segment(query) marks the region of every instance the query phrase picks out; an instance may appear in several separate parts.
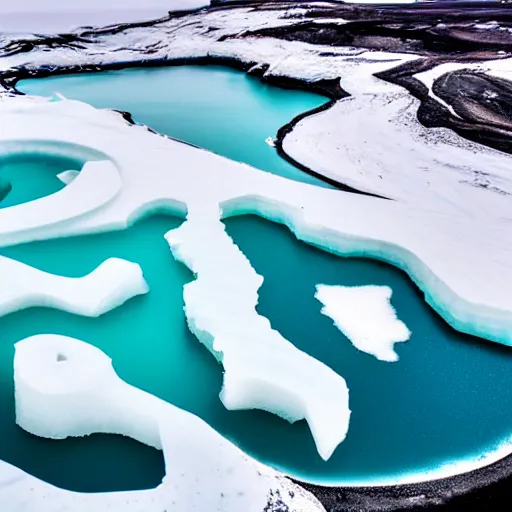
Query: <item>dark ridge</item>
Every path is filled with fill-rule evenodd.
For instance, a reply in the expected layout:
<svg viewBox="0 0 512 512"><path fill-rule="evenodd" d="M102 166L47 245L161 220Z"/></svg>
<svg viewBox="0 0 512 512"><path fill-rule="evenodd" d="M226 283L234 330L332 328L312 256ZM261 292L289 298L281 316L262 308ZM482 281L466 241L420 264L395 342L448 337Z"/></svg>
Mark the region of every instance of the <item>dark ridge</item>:
<svg viewBox="0 0 512 512"><path fill-rule="evenodd" d="M413 61L389 70L376 74L377 77L405 88L415 97L421 101L417 114L418 119L426 128L441 127L450 129L462 137L477 143L508 153L512 153L512 131L511 118L504 117L503 112L508 108L509 116L512 105L512 82L492 77L466 69L445 74L434 82L434 92L451 105L460 117L456 117L444 106L428 95L428 87L412 76L417 73L433 67L444 62L453 62L453 60L428 59L421 61ZM498 100L490 101L483 96L482 87L484 83L497 95ZM465 59L459 59L459 62L480 60L469 54ZM487 60L485 55L482 60Z"/></svg>
<svg viewBox="0 0 512 512"><path fill-rule="evenodd" d="M487 1L442 1L421 1L410 4L398 4L391 2L384 4L353 4L336 1L319 1L318 5L314 0L235 0L231 1L219 0L211 0L209 10L218 10L248 7L260 10L274 10L291 9L297 7L313 9L317 12L322 12L321 16L330 16L336 14L345 19L365 19L376 16L386 17L390 20L412 20L417 22L421 18L434 19L442 16L449 19L468 20L483 19L488 17L504 19L511 19L511 13L509 8L498 0L493 2Z"/></svg>
<svg viewBox="0 0 512 512"><path fill-rule="evenodd" d="M447 73L434 81L433 92L447 103L452 106L455 112L463 119L475 125L486 125L487 129L495 132L499 135L501 130L512 131L512 82L480 72L469 70L461 70ZM512 151L512 147L508 147L509 151Z"/></svg>
<svg viewBox="0 0 512 512"><path fill-rule="evenodd" d="M463 52L488 50L501 51L512 51L512 35L509 31L477 29L466 23L444 21L440 23L437 17L429 23L427 19L406 20L401 23L399 19L387 20L387 16L354 21L341 24L331 21L322 22L322 17L333 16L333 12L310 10L306 16L307 20L291 25L258 29L231 36L231 38L262 37L271 37L291 41L298 41L321 45L338 46L347 46L384 51L397 51L428 55L435 54L454 54ZM501 26L509 25L512 29L512 16L507 16L507 23L502 22Z"/></svg>

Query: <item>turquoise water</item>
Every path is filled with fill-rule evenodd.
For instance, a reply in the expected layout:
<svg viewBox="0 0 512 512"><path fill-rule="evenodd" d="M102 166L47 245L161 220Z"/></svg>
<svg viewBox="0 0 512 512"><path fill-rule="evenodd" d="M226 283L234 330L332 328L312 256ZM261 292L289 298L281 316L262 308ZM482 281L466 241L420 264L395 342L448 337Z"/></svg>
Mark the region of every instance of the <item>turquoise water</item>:
<svg viewBox="0 0 512 512"><path fill-rule="evenodd" d="M512 413L506 405L512 400L512 349L454 331L425 303L422 295L404 272L384 263L358 258L341 258L324 252L296 240L286 228L255 217L240 217L227 220L228 232L265 280L260 292L258 311L269 319L274 327L299 348L328 365L345 378L350 391L351 420L348 436L326 464L317 456L304 424L291 426L274 424L281 434L275 445L263 436L246 437L252 452L304 478L334 483L346 480L368 481L432 469L446 461L477 457L512 435ZM409 342L394 345L401 359L396 363L385 363L355 349L326 316L320 314L321 304L313 297L317 283L332 285L387 285L393 289L392 303L399 317L413 331ZM284 453L278 462L272 452L279 449Z"/></svg>
<svg viewBox="0 0 512 512"><path fill-rule="evenodd" d="M404 273L385 264L363 259L337 257L299 242L282 226L250 216L227 219L227 230L265 279L258 308L285 337L344 376L349 387L352 413L349 434L328 462L320 460L305 421L292 425L263 411L226 411L217 396L222 384L222 368L187 329L183 311L182 286L193 278L188 270L173 259L163 235L181 222L173 217L157 216L141 221L126 231L34 243L1 249L0 253L49 271L69 276L79 276L91 271L105 259L114 255L139 263L150 286L150 294L132 299L121 307L97 319L84 318L51 309L33 308L0 319L0 458L60 487L83 491L99 491L146 488L156 485L163 477L163 462L160 452L119 436L96 435L88 438L51 441L28 435L14 425L12 366L14 342L30 335L49 332L77 337L95 345L111 356L117 373L128 382L195 413L255 457L302 478L333 483L354 480L365 482L430 468L449 459L476 455L512 433L512 412L502 405L512 401L512 350L453 331L423 302L422 297ZM413 332L410 342L397 345L400 362L389 364L357 351L320 311L321 305L313 297L317 283L352 285L379 284L392 286L394 307Z"/></svg>
<svg viewBox="0 0 512 512"><path fill-rule="evenodd" d="M352 414L349 434L327 463L318 456L305 421L293 425L262 411L226 412L218 398L223 374L212 355L188 332L183 313L182 286L192 278L188 270L173 260L162 234L181 223L172 217L153 216L122 232L42 242L1 249L0 253L55 273L72 276L84 275L112 255L140 263L151 290L147 296L134 298L120 308L97 319L82 318L57 311L35 308L0 318L0 457L51 483L73 490L98 491L144 488L156 485L164 473L161 453L119 436L94 436L84 439L50 441L30 436L14 425L12 374L13 343L32 334L52 332L80 338L101 348L112 357L117 373L128 382L195 413L255 457L305 479L329 483L364 482L424 471L450 460L478 456L512 434L512 413L507 405L512 399L512 349L455 332L425 304L423 297L404 273L386 264L362 259L336 257L297 241L284 227L250 216L227 219L227 230L264 279L258 308L284 336L301 349L329 365L346 379L350 392ZM45 93L56 89L71 97L94 100L95 104L133 111L137 119L160 131L179 130L171 135L202 145L225 144L214 150L222 154L247 148L240 160L278 158L264 142L262 127L268 114L267 104L275 89L260 87L245 75L228 70L195 67L123 71L85 77L65 77L26 83L25 91ZM375 284L392 286L394 307L413 333L409 343L395 345L401 360L397 363L385 363L359 351L320 312L321 304L313 298L317 283L351 285ZM215 87L229 88L239 107L233 111L226 100L213 102L214 95L229 96ZM234 91L248 86L247 99L252 108L243 111L244 101ZM64 168L54 160L45 176L49 179ZM281 91L284 110L291 107L286 98L292 91ZM246 145L245 131L254 126L255 134ZM275 120L280 116L279 105L273 105ZM295 114L288 112L278 126ZM155 93L140 96L149 87Z"/></svg>
<svg viewBox="0 0 512 512"><path fill-rule="evenodd" d="M83 162L75 159L59 156L43 155L36 152L23 154L18 154L10 156L0 156L0 209L37 199L56 192L65 186L56 176L60 173L67 170L80 170Z"/></svg>
<svg viewBox="0 0 512 512"><path fill-rule="evenodd" d="M28 94L50 96L58 91L68 98L81 100L100 108L111 108L131 112L135 121L145 124L158 132L199 146L234 160L244 162L261 169L296 180L327 187L325 183L299 170L281 158L274 149L265 142L266 137L275 136L279 128L301 113L327 102L326 97L303 91L284 90L264 84L258 79L228 68L217 66L190 66L119 70L87 75L69 75L20 81L17 88Z"/></svg>

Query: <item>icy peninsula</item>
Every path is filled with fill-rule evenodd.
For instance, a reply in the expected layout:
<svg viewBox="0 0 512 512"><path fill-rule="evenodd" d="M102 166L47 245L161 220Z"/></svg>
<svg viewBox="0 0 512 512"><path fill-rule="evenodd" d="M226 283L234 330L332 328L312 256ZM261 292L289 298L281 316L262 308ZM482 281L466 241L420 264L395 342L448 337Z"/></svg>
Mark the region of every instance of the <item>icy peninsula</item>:
<svg viewBox="0 0 512 512"><path fill-rule="evenodd" d="M490 361L508 361L512 347L512 18L505 7L470 4L363 5L323 2L181 3L169 13L92 28L0 31L0 320L34 310L42 319L58 310L91 325L115 317L120 328L154 292L152 282L139 262L115 255L95 262L86 272L68 272L74 256L53 252L48 260L62 259L62 270L13 255L43 251L46 242L101 237L102 242L156 215L166 214L183 220L161 236L168 259L191 271L189 280L180 285L182 322L172 326L177 338L183 331L196 352L213 360L222 379L215 402L231 419L255 410L277 430L301 428L314 447L314 466L353 464L353 477L322 479L273 460L210 424L201 415L131 382L114 356L81 333L80 326L65 332L57 323L17 339L0 364L0 385L10 393L0 404L0 415L14 420L0 431L0 447L9 445L12 429L57 445L73 438L122 437L161 451L165 470L160 483L152 488L93 493L61 488L0 459L0 511L5 512L129 512L287 512L414 509L455 510L473 496L492 500L503 482L512 483L512 419L502 414L503 429L476 454L456 445L450 454L415 472L411 465L373 473L357 437L387 435L392 415L421 442L420 411L365 411L364 400L381 377L411 395L423 385L433 367L428 356L414 366L409 358L431 347L418 341L427 326L410 312L424 307L446 340ZM58 89L66 75L88 81L120 70L193 65L230 67L272 87L320 95L325 101L289 120L261 139L261 148L293 167L294 176L260 169L168 134L124 108L98 108ZM251 241L234 236L234 218L251 215L285 227L308 258L325 258L325 268L343 260L368 270L364 284L352 283L349 270L342 284L323 277L307 289L308 316L284 321L267 304L292 312L307 300L265 291L273 275L264 264L286 259L279 272L299 265L299 250L284 251L278 243L248 250ZM379 272L394 267L396 286L380 283L362 261L372 261ZM322 326L310 336L310 345L296 343L294 325ZM56 84L50 95L24 94L25 82ZM363 392L354 384L351 371L324 355L337 353L367 384ZM487 424L468 398L465 412L474 424ZM33 170L54 170L53 183ZM121 347L125 340L114 333L109 341ZM305 265L294 280L306 282ZM348 444L346 461L335 458ZM134 244L143 248L148 241L141 236ZM229 145L238 145L235 126ZM33 26L29 13L20 26ZM439 351L438 363L451 365Z"/></svg>

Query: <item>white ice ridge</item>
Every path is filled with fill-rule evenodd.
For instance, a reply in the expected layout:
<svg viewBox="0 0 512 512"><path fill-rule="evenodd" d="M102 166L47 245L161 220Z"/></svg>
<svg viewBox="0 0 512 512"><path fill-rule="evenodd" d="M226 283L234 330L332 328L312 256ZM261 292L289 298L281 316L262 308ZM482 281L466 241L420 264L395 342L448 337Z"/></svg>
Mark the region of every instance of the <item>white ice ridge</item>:
<svg viewBox="0 0 512 512"><path fill-rule="evenodd" d="M92 317L97 317L119 306L134 296L147 293L149 289L139 265L119 258L111 258L106 260L88 275L78 278L71 278L48 273L15 260L0 256L0 274L2 282L0 289L0 316L19 310L36 306L50 307L76 314Z"/></svg>
<svg viewBox="0 0 512 512"><path fill-rule="evenodd" d="M182 226L167 233L166 238L176 259L180 260L192 270L197 278L184 286L185 313L190 329L224 367L224 383L220 396L223 403L230 410L259 408L278 415L291 422L306 418L321 457L326 461L346 436L350 421L349 395L345 380L324 364L296 348L272 327L268 319L259 315L255 309L258 302L258 291L264 279L255 272L248 260L225 232L218 207L214 204L212 208L189 209L187 220Z"/></svg>
<svg viewBox="0 0 512 512"><path fill-rule="evenodd" d="M15 347L14 371L16 423L27 431L38 436L55 439L99 433L121 434L163 451L166 474L161 484L153 490L91 494L65 491L40 481L5 463L0 462L0 503L9 505L8 512L106 512L110 510L128 512L183 512L196 510L203 512L277 512L283 510L294 512L324 512L323 508L314 497L271 469L258 463L224 438L198 417L128 384L119 378L113 369L111 359L99 349L79 340L57 335L38 335L19 341Z"/></svg>
<svg viewBox="0 0 512 512"><path fill-rule="evenodd" d="M315 296L323 305L321 313L331 318L335 324L351 342L358 349L374 356L379 360L391 362L398 361L398 355L394 350L394 344L398 342L406 342L410 337L411 333L405 324L397 318L395 310L390 302L392 291L391 287L374 285L353 287L339 286L331 286L320 284L316 286Z"/></svg>

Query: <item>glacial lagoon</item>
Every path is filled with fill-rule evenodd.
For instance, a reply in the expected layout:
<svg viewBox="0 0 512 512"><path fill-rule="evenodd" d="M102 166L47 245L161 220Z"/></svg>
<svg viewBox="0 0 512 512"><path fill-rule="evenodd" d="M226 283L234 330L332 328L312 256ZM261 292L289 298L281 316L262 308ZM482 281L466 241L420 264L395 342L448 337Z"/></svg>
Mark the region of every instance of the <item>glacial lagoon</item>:
<svg viewBox="0 0 512 512"><path fill-rule="evenodd" d="M512 398L512 349L456 332L426 305L420 292L403 272L380 262L356 258L341 258L299 242L285 227L248 215L225 220L227 231L264 279L257 311L297 347L330 366L346 379L350 392L351 421L348 436L326 463L319 457L305 421L292 425L263 411L226 411L218 399L223 369L187 329L183 311L182 286L193 278L185 267L174 260L162 235L182 222L175 218L159 214L142 220L126 231L39 242L0 249L0 253L50 272L70 276L83 276L108 257L118 256L140 264L151 291L97 319L84 318L53 310L34 308L0 318L0 440L0 458L48 482L71 490L98 491L154 487L164 475L161 453L119 436L94 435L89 438L52 441L31 436L15 426L12 375L13 344L32 334L51 332L76 337L101 348L110 356L121 379L195 413L251 455L301 479L328 484L380 482L432 470L445 463L475 458L496 447L512 435L512 416L505 404ZM325 99L300 91L300 101L289 100L296 92L267 87L256 80L229 69L200 67L135 70L89 75L60 77L21 83L22 91L46 95L59 91L65 96L131 112L136 120L156 130L279 174L286 174L272 163L275 159L287 166L263 140L280 126L266 125L269 107L227 115L231 102L240 96L271 104L276 113L273 122L283 124L300 112L314 106ZM412 332L409 342L395 345L400 361L387 364L357 350L320 311L321 305L313 296L318 283L333 285L387 285L393 289L392 305ZM142 85L165 89L166 98L187 97L188 101L164 101L163 96L142 96ZM214 139L220 132L226 146L200 142ZM257 132L246 145L245 132L253 126ZM63 170L60 162L47 162L57 174ZM242 130L234 120L246 117L247 126ZM212 106L207 96L214 94L218 101ZM187 88L185 78L190 70L193 76Z"/></svg>

